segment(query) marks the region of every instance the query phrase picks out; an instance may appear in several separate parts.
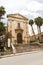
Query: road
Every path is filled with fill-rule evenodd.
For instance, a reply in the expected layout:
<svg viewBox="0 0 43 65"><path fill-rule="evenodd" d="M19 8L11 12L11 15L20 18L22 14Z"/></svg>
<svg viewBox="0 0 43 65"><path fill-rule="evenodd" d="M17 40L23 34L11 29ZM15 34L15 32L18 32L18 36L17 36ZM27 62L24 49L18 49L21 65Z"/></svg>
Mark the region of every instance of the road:
<svg viewBox="0 0 43 65"><path fill-rule="evenodd" d="M37 52L27 53L15 55L15 56L8 57L0 59L0 65L43 65L43 51L39 51Z"/></svg>

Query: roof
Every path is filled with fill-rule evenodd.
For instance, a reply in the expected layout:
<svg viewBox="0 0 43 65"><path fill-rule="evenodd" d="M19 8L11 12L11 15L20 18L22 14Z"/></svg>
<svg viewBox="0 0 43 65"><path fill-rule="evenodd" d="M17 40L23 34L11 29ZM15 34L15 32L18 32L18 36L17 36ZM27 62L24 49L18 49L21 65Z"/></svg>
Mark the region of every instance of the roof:
<svg viewBox="0 0 43 65"><path fill-rule="evenodd" d="M18 13L14 14L8 14L7 17L15 18L20 19L28 20L28 18Z"/></svg>

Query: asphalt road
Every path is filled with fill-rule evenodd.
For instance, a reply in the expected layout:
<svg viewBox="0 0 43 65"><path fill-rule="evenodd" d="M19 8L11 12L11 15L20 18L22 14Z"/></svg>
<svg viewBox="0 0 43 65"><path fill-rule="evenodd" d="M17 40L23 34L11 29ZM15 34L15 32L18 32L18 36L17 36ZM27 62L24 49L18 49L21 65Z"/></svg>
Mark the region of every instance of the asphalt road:
<svg viewBox="0 0 43 65"><path fill-rule="evenodd" d="M15 55L16 56L7 57L0 59L0 65L43 65L43 51L39 51L37 52L27 53Z"/></svg>

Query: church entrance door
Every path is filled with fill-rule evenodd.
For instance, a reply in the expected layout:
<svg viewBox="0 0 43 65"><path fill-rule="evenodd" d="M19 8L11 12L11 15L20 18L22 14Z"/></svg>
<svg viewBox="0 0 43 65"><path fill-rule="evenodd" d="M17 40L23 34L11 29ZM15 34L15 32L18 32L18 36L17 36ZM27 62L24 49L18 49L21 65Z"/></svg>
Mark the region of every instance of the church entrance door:
<svg viewBox="0 0 43 65"><path fill-rule="evenodd" d="M23 34L19 33L17 35L17 43L22 43L22 35Z"/></svg>

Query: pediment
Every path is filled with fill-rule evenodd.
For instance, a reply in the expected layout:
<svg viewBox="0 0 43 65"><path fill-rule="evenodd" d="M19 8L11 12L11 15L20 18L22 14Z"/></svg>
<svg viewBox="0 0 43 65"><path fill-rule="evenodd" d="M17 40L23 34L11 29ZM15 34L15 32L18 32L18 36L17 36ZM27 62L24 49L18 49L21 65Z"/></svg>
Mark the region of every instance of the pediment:
<svg viewBox="0 0 43 65"><path fill-rule="evenodd" d="M24 16L18 13L16 14L10 14L6 16L9 17L20 19L28 20L29 19Z"/></svg>

